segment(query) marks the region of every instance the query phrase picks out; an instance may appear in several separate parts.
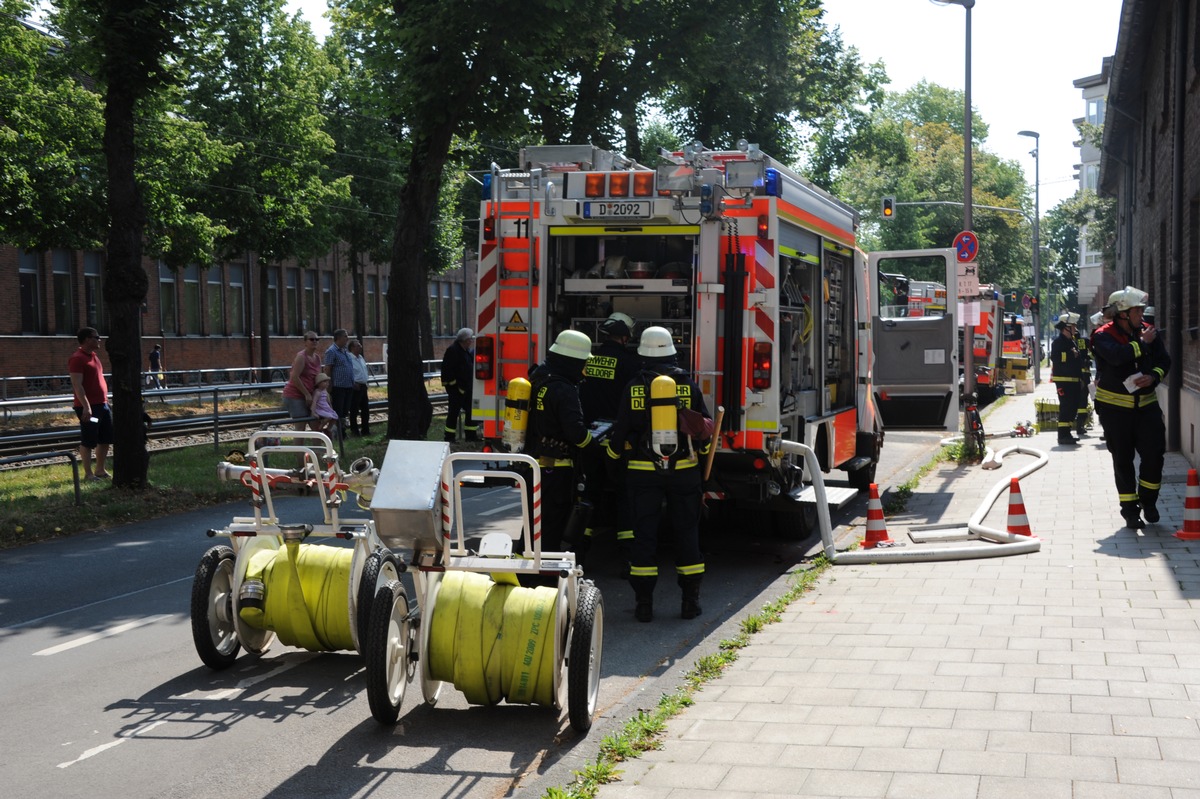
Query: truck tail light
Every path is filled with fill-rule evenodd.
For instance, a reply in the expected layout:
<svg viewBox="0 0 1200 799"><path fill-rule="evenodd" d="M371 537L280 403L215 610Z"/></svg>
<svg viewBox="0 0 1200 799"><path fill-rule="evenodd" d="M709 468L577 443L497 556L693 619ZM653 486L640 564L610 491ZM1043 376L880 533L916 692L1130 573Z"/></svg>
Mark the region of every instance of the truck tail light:
<svg viewBox="0 0 1200 799"><path fill-rule="evenodd" d="M609 175L609 195L615 197L629 197L631 172L615 172Z"/></svg>
<svg viewBox="0 0 1200 799"><path fill-rule="evenodd" d="M591 198L605 196L606 181L607 173L587 173L585 176L585 196Z"/></svg>
<svg viewBox="0 0 1200 799"><path fill-rule="evenodd" d="M751 385L753 389L758 390L769 388L772 383L772 344L768 342L755 342L753 349Z"/></svg>
<svg viewBox="0 0 1200 799"><path fill-rule="evenodd" d="M485 381L491 380L494 374L494 339L489 336L477 337L475 344L475 378Z"/></svg>
<svg viewBox="0 0 1200 799"><path fill-rule="evenodd" d="M765 215L760 215L757 219L757 235L760 240L765 240L768 238L769 228L768 217Z"/></svg>
<svg viewBox="0 0 1200 799"><path fill-rule="evenodd" d="M487 216L483 221L483 237L485 241L491 241L496 239L496 231L495 226L496 220L494 216Z"/></svg>
<svg viewBox="0 0 1200 799"><path fill-rule="evenodd" d="M639 171L634 173L634 196L639 197L650 197L654 195L655 179L655 172L649 171Z"/></svg>

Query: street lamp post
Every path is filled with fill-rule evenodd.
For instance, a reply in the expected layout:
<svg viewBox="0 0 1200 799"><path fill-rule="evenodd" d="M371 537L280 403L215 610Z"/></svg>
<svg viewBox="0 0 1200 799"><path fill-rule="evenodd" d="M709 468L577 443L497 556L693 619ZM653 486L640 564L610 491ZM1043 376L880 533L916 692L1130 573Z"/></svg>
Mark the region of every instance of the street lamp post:
<svg viewBox="0 0 1200 799"><path fill-rule="evenodd" d="M965 10L965 71L964 94L964 182L963 231L973 231L972 142L971 71L971 12L976 0L931 0L935 5L961 5ZM963 334L964 406L972 403L967 398L972 396L975 388L973 351L974 347L973 327L963 323ZM974 439L970 434L967 417L964 410L963 432L964 436L964 454L969 458L975 455Z"/></svg>
<svg viewBox="0 0 1200 799"><path fill-rule="evenodd" d="M1040 257L1040 233L1039 229L1040 209L1040 162L1039 155L1040 133L1029 130L1018 131L1018 135L1034 138L1035 145L1031 153L1034 159L1035 167L1035 207L1032 225L1033 247L1032 262L1034 289L1033 320L1036 333L1036 340L1034 370L1034 377L1035 385L1040 384L1040 371L1042 332L1040 324L1040 284L1041 280Z"/></svg>

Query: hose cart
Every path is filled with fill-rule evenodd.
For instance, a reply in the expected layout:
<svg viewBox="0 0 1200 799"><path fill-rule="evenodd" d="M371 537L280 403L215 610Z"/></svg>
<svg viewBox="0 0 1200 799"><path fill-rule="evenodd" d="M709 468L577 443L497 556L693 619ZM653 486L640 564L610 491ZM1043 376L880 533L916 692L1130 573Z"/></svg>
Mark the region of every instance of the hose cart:
<svg viewBox="0 0 1200 799"><path fill-rule="evenodd" d="M424 700L434 706L445 683L453 685L473 704L515 703L567 707L571 726L583 733L590 728L597 702L602 649L603 603L597 587L584 579L572 553L542 553L539 518L530 512L540 504L540 470L529 456L491 454L475 471L461 461L483 461L474 452L452 455L444 442L391 441L381 471L362 458L343 475L331 442L322 433L296 432L288 446L252 435L244 464L221 462L218 473L250 488L255 516L235 518L229 528L208 533L229 538L231 546L213 546L202 558L193 583L191 611L194 643L203 662L215 670L231 666L242 647L255 654L264 654L276 637L284 644L314 651L356 650L364 656L369 706L378 722L396 722L408 687L419 669ZM461 513L463 486L483 483L484 476L518 486L521 499L520 529L467 538ZM324 524L284 524L276 517L272 495L283 491L317 495L324 510ZM344 523L337 514L345 491L354 491L373 518ZM410 570L422 613L410 601L399 574ZM300 469L267 468L267 457L301 459ZM350 547L304 543L321 537L349 540ZM519 556L513 553L514 531L525 546ZM495 471L496 461L515 467L510 471ZM393 550L411 553L411 566Z"/></svg>
<svg viewBox="0 0 1200 799"><path fill-rule="evenodd" d="M203 555L195 573L190 600L193 641L203 663L216 670L232 666L241 647L258 656L266 652L277 637L283 644L313 651L355 650L366 656L368 676L385 668L395 656L385 645L370 650L368 636L373 616L390 618L399 613L407 630L409 615L407 597L398 580L406 565L383 545L371 519L342 520L338 514L347 490L357 494L360 507L368 508L379 472L368 458L355 461L347 474L340 469L332 441L322 433L306 431L290 432L291 444L279 444L278 431L253 433L244 456L239 452L217 466L220 478L240 482L250 490L254 516L236 517L226 529L207 531L210 537L228 537L230 544L214 546ZM276 516L274 496L282 492L317 496L324 512L322 524L287 524ZM267 467L268 458L301 464L288 469ZM351 546L305 542L320 539L349 541ZM393 585L399 588L382 601L381 589Z"/></svg>
<svg viewBox="0 0 1200 799"><path fill-rule="evenodd" d="M567 708L571 727L584 734L590 728L598 699L603 633L603 601L599 590L583 573L572 552L542 552L540 530L540 470L536 459L517 453L449 453L442 442L391 441L370 508L385 545L412 552L412 578L421 609L415 656L424 700L433 706L447 683L460 691L471 704L515 703ZM462 507L463 486L516 485L521 507L519 522L505 531L467 533ZM396 720L399 705L372 700L372 714L383 723ZM395 684L406 670L395 665L389 690L403 692ZM394 623L379 635L401 635L399 612ZM435 474L433 491L414 476ZM387 585L379 588L376 603L386 602Z"/></svg>

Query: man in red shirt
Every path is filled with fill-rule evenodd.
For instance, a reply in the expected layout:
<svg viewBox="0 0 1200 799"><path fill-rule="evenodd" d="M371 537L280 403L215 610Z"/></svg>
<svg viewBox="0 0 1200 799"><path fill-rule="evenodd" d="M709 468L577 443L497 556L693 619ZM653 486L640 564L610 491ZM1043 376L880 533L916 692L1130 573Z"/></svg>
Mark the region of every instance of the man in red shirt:
<svg viewBox="0 0 1200 799"><path fill-rule="evenodd" d="M68 369L74 393L74 410L80 421L81 435L80 456L84 468L86 479L95 481L111 477L105 468L110 446L113 442L113 424L102 363L96 353L101 341L98 331L90 327L83 327L77 334L79 349L69 358ZM95 469L93 472L92 455L95 449Z"/></svg>

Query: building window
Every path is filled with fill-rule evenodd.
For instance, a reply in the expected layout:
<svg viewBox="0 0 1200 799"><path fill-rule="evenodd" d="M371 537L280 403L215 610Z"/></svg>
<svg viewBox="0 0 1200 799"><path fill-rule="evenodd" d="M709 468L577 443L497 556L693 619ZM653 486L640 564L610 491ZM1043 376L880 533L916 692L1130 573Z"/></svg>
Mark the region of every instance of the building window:
<svg viewBox="0 0 1200 799"><path fill-rule="evenodd" d="M452 305L454 321L452 326L454 331L463 328L465 324L464 320L463 283L452 283L451 287L453 294L453 303Z"/></svg>
<svg viewBox="0 0 1200 799"><path fill-rule="evenodd" d="M178 327L176 282L175 273L165 263L159 262L160 295L160 318L163 336L173 336L178 335Z"/></svg>
<svg viewBox="0 0 1200 799"><path fill-rule="evenodd" d="M276 335L280 333L280 287L279 282L280 276L278 267L264 267L266 276L266 330L268 335Z"/></svg>
<svg viewBox="0 0 1200 799"><path fill-rule="evenodd" d="M185 335L200 335L202 331L201 326L201 309L200 298L201 292L199 267L195 264L191 264L184 268L183 280L184 330Z"/></svg>
<svg viewBox="0 0 1200 799"><path fill-rule="evenodd" d="M326 326L326 330L330 332L338 326L334 313L333 294L333 276L331 272L326 271L320 273L321 291L321 302L322 320Z"/></svg>
<svg viewBox="0 0 1200 799"><path fill-rule="evenodd" d="M1099 177L1100 169L1098 164L1087 164L1084 169L1084 188L1089 189L1093 191L1097 191L1099 183Z"/></svg>
<svg viewBox="0 0 1200 799"><path fill-rule="evenodd" d="M294 268L286 270L286 291L287 313L293 335L300 335L304 334L303 319L299 299L299 271Z"/></svg>
<svg viewBox="0 0 1200 799"><path fill-rule="evenodd" d="M56 334L69 335L77 333L79 327L76 320L74 301L74 291L72 269L72 253L67 250L53 250L52 260L53 282L53 296L55 320L55 330Z"/></svg>
<svg viewBox="0 0 1200 799"><path fill-rule="evenodd" d="M39 281L39 253L22 251L19 255L19 286L21 317L21 329L23 333L41 333Z"/></svg>
<svg viewBox="0 0 1200 799"><path fill-rule="evenodd" d="M226 327L224 316L222 268L218 265L214 265L207 270L207 291L206 295L208 318L208 334L213 335L224 335Z"/></svg>
<svg viewBox="0 0 1200 799"><path fill-rule="evenodd" d="M1098 126L1104 123L1105 114L1106 98L1100 97L1098 98L1091 98L1086 101L1086 121L1090 124Z"/></svg>
<svg viewBox="0 0 1200 799"><path fill-rule="evenodd" d="M304 274L304 317L302 321L302 326L305 331L310 330L316 331L318 327L316 300L316 285L317 275L315 270L306 270Z"/></svg>
<svg viewBox="0 0 1200 799"><path fill-rule="evenodd" d="M441 296L441 303L442 309L441 322L444 335L454 335L458 328L454 326L454 315L453 298L451 292L451 284L445 283L440 283L439 288Z"/></svg>
<svg viewBox="0 0 1200 799"><path fill-rule="evenodd" d="M366 320L367 334L374 335L379 335L378 322L378 276L374 275L366 275L366 296L365 300L366 310Z"/></svg>
<svg viewBox="0 0 1200 799"><path fill-rule="evenodd" d="M102 254L98 252L85 252L83 256L83 282L86 324L99 330L104 329L104 306L102 290Z"/></svg>
<svg viewBox="0 0 1200 799"><path fill-rule="evenodd" d="M244 335L246 331L246 305L245 276L246 270L243 264L228 265L228 284L227 288L228 310L227 316L229 335L236 336Z"/></svg>
<svg viewBox="0 0 1200 799"><path fill-rule="evenodd" d="M431 335L435 336L442 335L442 327L439 321L439 294L438 290L439 284L436 282L429 282L429 307Z"/></svg>
<svg viewBox="0 0 1200 799"><path fill-rule="evenodd" d="M382 290L382 311L381 315L382 329L382 334L387 334L389 330L389 306L388 302L389 280L389 276L384 276Z"/></svg>

